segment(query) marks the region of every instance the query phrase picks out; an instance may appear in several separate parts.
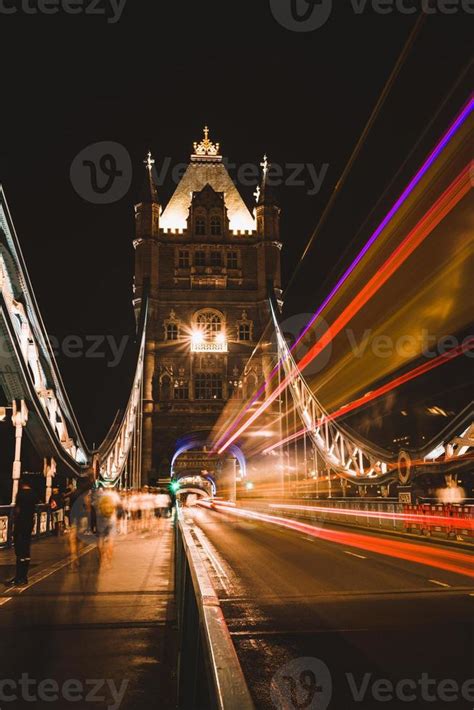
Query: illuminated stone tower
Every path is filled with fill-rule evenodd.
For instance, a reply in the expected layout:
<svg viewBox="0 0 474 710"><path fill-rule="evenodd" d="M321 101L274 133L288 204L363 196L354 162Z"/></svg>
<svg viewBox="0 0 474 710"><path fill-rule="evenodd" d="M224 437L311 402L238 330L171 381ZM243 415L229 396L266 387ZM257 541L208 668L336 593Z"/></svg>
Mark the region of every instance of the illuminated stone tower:
<svg viewBox="0 0 474 710"><path fill-rule="evenodd" d="M262 185L257 190L257 204L252 214L232 181L224 164L219 145L212 142L206 126L202 141L196 144L185 173L166 207L162 210L153 177L154 171L151 155L146 160L146 178L141 200L135 207L136 223L135 293L134 304L138 314L145 284L149 283L149 313L144 388L143 479L169 475L170 461L179 438L195 432L210 432L225 403L231 396L242 399L255 390L266 366L260 361L253 361L250 370L245 366L268 321L268 287L274 287L278 299L281 295L279 209L267 185L268 161L264 159Z"/></svg>

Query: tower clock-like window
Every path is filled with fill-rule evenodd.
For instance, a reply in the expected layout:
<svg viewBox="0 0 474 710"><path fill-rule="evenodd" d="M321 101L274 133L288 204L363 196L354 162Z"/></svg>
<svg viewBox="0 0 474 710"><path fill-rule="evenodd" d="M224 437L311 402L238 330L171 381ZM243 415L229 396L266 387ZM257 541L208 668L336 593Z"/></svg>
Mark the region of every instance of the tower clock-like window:
<svg viewBox="0 0 474 710"><path fill-rule="evenodd" d="M198 217L196 218L195 227L195 234L197 235L201 235L201 236L206 234L206 222L204 218L202 217Z"/></svg>
<svg viewBox="0 0 474 710"><path fill-rule="evenodd" d="M222 233L222 222L220 217L215 216L211 218L210 223L211 235L216 236L220 236Z"/></svg>

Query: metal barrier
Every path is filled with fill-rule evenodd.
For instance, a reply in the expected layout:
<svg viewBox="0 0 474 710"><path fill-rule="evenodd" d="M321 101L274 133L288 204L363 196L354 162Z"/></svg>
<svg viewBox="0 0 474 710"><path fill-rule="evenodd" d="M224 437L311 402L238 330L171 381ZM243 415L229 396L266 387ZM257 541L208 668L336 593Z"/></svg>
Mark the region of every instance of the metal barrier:
<svg viewBox="0 0 474 710"><path fill-rule="evenodd" d="M254 705L241 667L215 590L193 536L192 528L182 518L177 508L176 519L176 589L179 636L178 675L178 709L183 710L196 710L200 708L214 708L225 710L252 710Z"/></svg>
<svg viewBox="0 0 474 710"><path fill-rule="evenodd" d="M14 509L12 505L0 506L0 549L10 547L13 543L13 515ZM32 540L40 538L51 533L52 529L51 518L51 512L48 505L44 504L40 504L36 508L34 520L34 525L32 535Z"/></svg>
<svg viewBox="0 0 474 710"><path fill-rule="evenodd" d="M410 505L393 502L322 500L304 498L280 500L271 503L255 500L249 506L268 512L270 507L273 514L312 520L316 522L331 522L355 527L376 528L382 531L412 534L442 539L455 539L471 543L474 539L474 506L430 504ZM246 501L244 505L250 504Z"/></svg>

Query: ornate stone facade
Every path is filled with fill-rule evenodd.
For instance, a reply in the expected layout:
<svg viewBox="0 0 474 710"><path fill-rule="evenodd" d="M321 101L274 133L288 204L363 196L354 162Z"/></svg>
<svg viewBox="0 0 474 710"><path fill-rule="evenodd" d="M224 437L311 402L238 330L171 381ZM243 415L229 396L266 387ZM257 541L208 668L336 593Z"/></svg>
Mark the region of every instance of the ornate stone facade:
<svg viewBox="0 0 474 710"><path fill-rule="evenodd" d="M257 361L249 372L246 364L268 321L268 288L272 288L281 297L279 209L265 183L267 166L265 161L261 188L257 192L257 202L252 215L228 174L217 144L211 143L207 127L203 141L195 144L188 168L167 206L162 209L154 179L153 161L150 154L146 162L146 178L141 200L136 207L134 307L139 314L145 285L149 283L149 310L144 389L143 460L143 479L169 476L170 461L178 439L189 433L202 432L205 440L228 398L243 399L255 390L264 370L264 363Z"/></svg>

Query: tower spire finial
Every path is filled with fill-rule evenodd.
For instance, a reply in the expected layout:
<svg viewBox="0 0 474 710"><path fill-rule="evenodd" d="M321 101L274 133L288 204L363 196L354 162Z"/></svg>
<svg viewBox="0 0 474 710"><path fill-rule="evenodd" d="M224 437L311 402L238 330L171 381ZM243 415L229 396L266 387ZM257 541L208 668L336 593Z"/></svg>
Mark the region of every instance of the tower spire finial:
<svg viewBox="0 0 474 710"><path fill-rule="evenodd" d="M200 157L215 157L220 156L220 143L213 143L209 138L209 127L206 125L203 130L204 137L199 143L194 141L194 155Z"/></svg>
<svg viewBox="0 0 474 710"><path fill-rule="evenodd" d="M141 193L141 201L147 203L158 203L158 193L156 183L156 172L154 168L155 160L153 159L151 151L149 150L145 159L143 162L146 168L145 178Z"/></svg>
<svg viewBox="0 0 474 710"><path fill-rule="evenodd" d="M152 153L149 149L146 159L143 161L150 173L155 163L155 161L152 157Z"/></svg>

